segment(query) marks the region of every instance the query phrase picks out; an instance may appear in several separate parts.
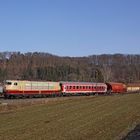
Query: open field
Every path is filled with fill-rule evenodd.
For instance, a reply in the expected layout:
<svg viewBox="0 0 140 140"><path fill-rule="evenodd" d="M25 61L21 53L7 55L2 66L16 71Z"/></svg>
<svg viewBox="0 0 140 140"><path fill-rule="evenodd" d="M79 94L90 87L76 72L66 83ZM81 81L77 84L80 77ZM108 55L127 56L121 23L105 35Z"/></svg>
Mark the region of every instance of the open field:
<svg viewBox="0 0 140 140"><path fill-rule="evenodd" d="M47 102L46 104L29 106L23 107L0 113L0 140L88 140L86 139L93 140L108 140L121 139L122 136L124 136L140 122L140 94L132 94L128 95L106 96L92 97L94 96L77 98L72 98L64 100L57 100L54 102Z"/></svg>

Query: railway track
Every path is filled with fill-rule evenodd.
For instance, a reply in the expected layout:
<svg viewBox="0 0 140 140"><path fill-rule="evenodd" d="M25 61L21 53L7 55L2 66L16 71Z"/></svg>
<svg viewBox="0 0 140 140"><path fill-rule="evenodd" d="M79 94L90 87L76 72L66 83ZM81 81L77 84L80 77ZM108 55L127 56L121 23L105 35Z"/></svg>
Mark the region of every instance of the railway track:
<svg viewBox="0 0 140 140"><path fill-rule="evenodd" d="M37 98L23 99L8 99L0 98L0 104L5 104L6 106L6 104L10 105L17 104L23 104L21 103L27 104L25 103L29 104L27 103L40 102L46 102L51 101L58 100L58 98L59 98L60 101L60 98L58 97L57 97L55 98ZM63 96L62 98L64 99Z"/></svg>
<svg viewBox="0 0 140 140"><path fill-rule="evenodd" d="M84 95L86 96L80 96L76 95L78 96L75 95L71 96L55 97L39 98L29 98L13 99L5 99L5 98L1 96L0 99L0 104L6 104L4 105L8 104L11 105L16 104L20 104L24 103L24 104L28 103L27 104L31 102L31 103L40 102L45 102L43 103L52 101L56 101L60 100L58 101L65 100L73 99L86 98L91 98L99 96L118 96L123 95L121 96L129 94L139 94L140 92L138 93L138 92L136 93L132 92L130 93L121 93L115 94L117 93L107 95L105 94L87 95L89 96Z"/></svg>

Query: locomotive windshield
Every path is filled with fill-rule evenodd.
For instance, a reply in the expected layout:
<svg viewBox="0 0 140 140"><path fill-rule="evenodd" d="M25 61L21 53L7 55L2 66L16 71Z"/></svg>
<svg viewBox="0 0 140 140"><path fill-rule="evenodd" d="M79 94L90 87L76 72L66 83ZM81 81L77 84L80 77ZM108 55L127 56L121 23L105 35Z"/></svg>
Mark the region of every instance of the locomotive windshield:
<svg viewBox="0 0 140 140"><path fill-rule="evenodd" d="M6 82L6 85L12 85L12 82Z"/></svg>

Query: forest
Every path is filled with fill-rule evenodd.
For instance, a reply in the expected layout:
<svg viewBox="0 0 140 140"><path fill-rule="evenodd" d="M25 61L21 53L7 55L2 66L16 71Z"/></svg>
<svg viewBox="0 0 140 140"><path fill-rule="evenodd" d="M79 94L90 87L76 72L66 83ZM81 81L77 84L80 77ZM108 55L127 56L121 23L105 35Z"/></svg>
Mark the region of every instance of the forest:
<svg viewBox="0 0 140 140"><path fill-rule="evenodd" d="M71 81L98 82L113 82L132 83L136 83L140 82L140 55L138 54L111 54L93 55L81 57L65 57L57 56L52 54L39 52L29 52L25 53L17 52L0 52L0 82L4 82L3 81L8 79L13 80L19 79L20 80L26 80L49 81Z"/></svg>

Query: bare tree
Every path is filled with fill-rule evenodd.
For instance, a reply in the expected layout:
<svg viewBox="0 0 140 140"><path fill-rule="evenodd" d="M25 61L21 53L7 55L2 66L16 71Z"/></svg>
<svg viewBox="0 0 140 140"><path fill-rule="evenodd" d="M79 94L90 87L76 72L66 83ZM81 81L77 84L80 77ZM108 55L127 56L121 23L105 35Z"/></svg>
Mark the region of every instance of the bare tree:
<svg viewBox="0 0 140 140"><path fill-rule="evenodd" d="M101 70L104 80L104 82L112 81L113 77L113 75L111 67L105 64L103 64L101 68Z"/></svg>

